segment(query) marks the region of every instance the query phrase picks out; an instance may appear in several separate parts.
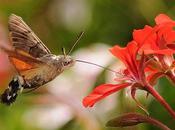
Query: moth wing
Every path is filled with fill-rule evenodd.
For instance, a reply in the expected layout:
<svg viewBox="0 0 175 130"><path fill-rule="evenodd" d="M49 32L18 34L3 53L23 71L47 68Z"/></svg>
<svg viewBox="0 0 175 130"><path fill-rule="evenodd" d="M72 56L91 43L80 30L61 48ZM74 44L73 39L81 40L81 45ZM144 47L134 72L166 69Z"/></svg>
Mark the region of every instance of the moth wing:
<svg viewBox="0 0 175 130"><path fill-rule="evenodd" d="M32 57L32 56L25 52L21 50L11 49L6 48L1 46L1 49L7 53L11 63L13 64L19 74L22 75L25 73L26 74L28 74L24 72L30 70L34 69L39 68L44 65L48 65L46 64L42 61L37 58Z"/></svg>
<svg viewBox="0 0 175 130"><path fill-rule="evenodd" d="M41 74L45 71L43 70L47 70L51 67L50 66L43 62L37 59L30 56L25 55L25 52L15 52L15 54L9 55L9 58L12 64L13 64L17 71L26 81L29 80L33 79L34 77L38 75L43 75Z"/></svg>
<svg viewBox="0 0 175 130"><path fill-rule="evenodd" d="M33 81L33 79L35 79L35 77L40 76L46 76L42 74L44 74L44 71L49 70L51 67L47 64L46 63L36 59L37 58L29 57L27 56L22 54L22 56L20 51L20 55L18 51L17 55L14 55L14 53L11 57L9 54L9 58L12 63L15 67L17 71L19 74L20 75L24 78L24 80L28 82L29 81ZM39 86L42 85L41 83ZM38 82L36 81L34 81L34 82Z"/></svg>
<svg viewBox="0 0 175 130"><path fill-rule="evenodd" d="M10 39L12 44L15 49L21 50L27 53L36 58L38 58L51 53L50 51L43 43L35 34L30 28L22 19L22 18L13 14L9 17L9 24L8 22L10 34Z"/></svg>

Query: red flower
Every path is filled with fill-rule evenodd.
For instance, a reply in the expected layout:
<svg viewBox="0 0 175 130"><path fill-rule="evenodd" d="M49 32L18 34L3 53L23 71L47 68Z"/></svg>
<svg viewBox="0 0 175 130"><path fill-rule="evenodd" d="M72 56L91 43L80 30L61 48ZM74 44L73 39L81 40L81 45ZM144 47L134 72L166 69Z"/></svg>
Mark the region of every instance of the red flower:
<svg viewBox="0 0 175 130"><path fill-rule="evenodd" d="M152 64L148 67L152 67L151 74L148 78L149 81L152 82L151 84L157 83L154 81L156 81L162 76L168 76L175 84L174 71L175 71L174 60L173 54L175 53L175 32L174 28L175 24L175 21L171 20L169 17L164 14L159 14L155 19L157 25L155 27L145 26L144 29L136 30L134 30L133 34L133 38L138 44L140 48L140 52L145 51L143 52L149 56L147 57L151 57L149 61L149 64Z"/></svg>
<svg viewBox="0 0 175 130"><path fill-rule="evenodd" d="M167 16L163 14L159 14L155 20L157 25L154 27L147 26L143 29L138 30L134 30L133 35L133 40L128 43L127 47L122 48L117 45L110 49L111 53L118 58L123 62L126 68L123 69L123 73L120 73L120 77L115 78L117 81L121 81L121 83L113 84L104 84L99 86L95 88L95 90L83 99L83 105L86 107L90 106L91 107L98 101L109 95L122 89L130 86L131 90L131 96L141 108L143 108L135 98L135 94L137 89L141 89L146 91L154 97L164 106L171 115L175 118L175 113L171 107L168 104L159 94L153 87L158 79L162 76L168 76L175 80L175 62L173 56L175 52L175 48L174 44L175 38L175 32L173 28L175 26L175 22Z"/></svg>
<svg viewBox="0 0 175 130"><path fill-rule="evenodd" d="M137 53L138 51L138 47L136 42L132 41L133 42L128 43L127 47L123 48L122 48L117 45L110 49L111 53L115 56L117 57L125 64L126 68L121 75L123 77L119 77L124 80L119 80L123 82L124 83L118 84L104 84L99 86L95 88L93 92L83 100L83 105L86 107L90 106L91 107L98 101L111 94L122 89L127 87L132 86L131 89L133 96L133 97L135 100L133 91L135 91L135 88L140 88L144 89L144 84L146 84L145 80L144 69L144 55L139 59L141 60L136 60Z"/></svg>
<svg viewBox="0 0 175 130"><path fill-rule="evenodd" d="M158 35L160 38L161 36L163 40L164 38L164 43L162 43L166 45L166 47L173 49L175 49L174 46L175 48L175 42L174 44L175 40L175 29L174 31L175 27L174 29L175 25L175 21L174 21L168 17L168 16L164 14L162 14L158 15L155 19L155 23L156 21L157 27L158 25L160 29L158 31Z"/></svg>

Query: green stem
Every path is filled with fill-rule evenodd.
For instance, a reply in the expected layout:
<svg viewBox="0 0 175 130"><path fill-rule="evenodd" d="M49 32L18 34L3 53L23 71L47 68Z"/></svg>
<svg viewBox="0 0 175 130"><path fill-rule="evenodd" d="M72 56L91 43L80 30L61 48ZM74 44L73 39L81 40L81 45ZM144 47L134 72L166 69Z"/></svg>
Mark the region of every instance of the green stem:
<svg viewBox="0 0 175 130"><path fill-rule="evenodd" d="M165 100L153 87L149 86L146 87L148 92L151 94L152 94L152 96L156 98L159 103L164 106L165 109L169 112L171 116L175 119L175 112L174 111L170 106Z"/></svg>

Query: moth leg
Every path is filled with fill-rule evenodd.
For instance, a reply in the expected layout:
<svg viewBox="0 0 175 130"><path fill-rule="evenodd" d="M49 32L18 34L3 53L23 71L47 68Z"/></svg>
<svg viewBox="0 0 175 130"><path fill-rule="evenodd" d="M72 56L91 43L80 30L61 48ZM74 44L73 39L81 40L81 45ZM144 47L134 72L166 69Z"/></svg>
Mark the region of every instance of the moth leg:
<svg viewBox="0 0 175 130"><path fill-rule="evenodd" d="M23 92L24 88L25 87L20 87L22 88L18 91L21 93Z"/></svg>
<svg viewBox="0 0 175 130"><path fill-rule="evenodd" d="M24 93L29 93L37 89L42 86L45 82L45 81L40 78L42 77L38 75L36 76L31 80L27 82L29 82L33 85L30 85L33 87L26 87L25 85L24 89L30 89Z"/></svg>
<svg viewBox="0 0 175 130"><path fill-rule="evenodd" d="M32 89L25 92L23 93L29 93L34 91L40 87L41 86L33 88Z"/></svg>

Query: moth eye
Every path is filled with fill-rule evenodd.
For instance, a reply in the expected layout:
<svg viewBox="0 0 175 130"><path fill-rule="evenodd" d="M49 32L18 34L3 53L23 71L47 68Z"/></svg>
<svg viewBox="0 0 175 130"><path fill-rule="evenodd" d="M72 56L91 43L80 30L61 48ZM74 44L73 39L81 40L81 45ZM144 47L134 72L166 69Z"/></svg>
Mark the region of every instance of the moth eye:
<svg viewBox="0 0 175 130"><path fill-rule="evenodd" d="M64 66L66 66L71 63L69 61L65 61L64 64Z"/></svg>

